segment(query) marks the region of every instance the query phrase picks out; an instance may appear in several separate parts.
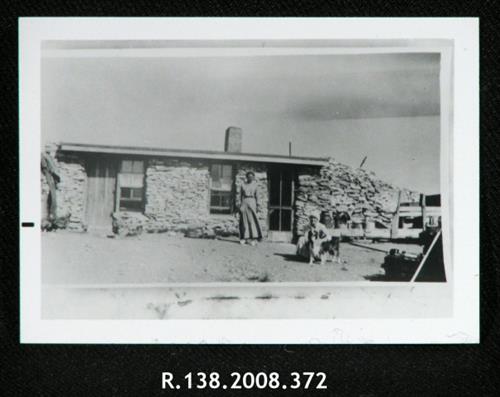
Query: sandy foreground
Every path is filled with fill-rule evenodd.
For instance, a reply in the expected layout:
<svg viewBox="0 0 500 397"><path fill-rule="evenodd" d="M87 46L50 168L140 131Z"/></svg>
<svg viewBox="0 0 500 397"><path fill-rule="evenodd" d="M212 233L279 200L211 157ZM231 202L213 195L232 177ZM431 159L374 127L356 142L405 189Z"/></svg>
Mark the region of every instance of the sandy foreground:
<svg viewBox="0 0 500 397"><path fill-rule="evenodd" d="M371 276L383 274L381 267L386 250L393 247L416 253L421 251L420 246L407 244L383 243L366 244L369 248L355 246L349 243L341 243L341 256L345 263L346 271L341 264L333 262L311 265L295 256L295 246L290 244L263 242L254 247L240 245L237 240L231 238L218 240L194 239L164 234L148 234L132 237L121 237L109 238L103 235L60 232L42 233L42 281L44 285L63 284L131 284L190 282L253 282L257 283L299 281L367 281Z"/></svg>

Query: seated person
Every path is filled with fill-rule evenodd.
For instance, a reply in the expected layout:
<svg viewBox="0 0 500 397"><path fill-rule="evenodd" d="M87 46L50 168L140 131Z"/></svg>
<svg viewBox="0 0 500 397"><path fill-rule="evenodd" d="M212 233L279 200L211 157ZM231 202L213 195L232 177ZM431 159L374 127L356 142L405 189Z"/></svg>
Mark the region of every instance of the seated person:
<svg viewBox="0 0 500 397"><path fill-rule="evenodd" d="M333 229L335 225L334 224L334 219L333 219L331 214L330 211L323 211L321 212L320 223L321 223L328 229Z"/></svg>
<svg viewBox="0 0 500 397"><path fill-rule="evenodd" d="M329 233L326 227L319 221L320 217L320 213L315 211L310 214L309 219L309 223L304 230L304 234L299 239L297 243L297 255L307 259L309 259L311 255L308 242L309 244L310 237L321 240L327 240L329 237Z"/></svg>

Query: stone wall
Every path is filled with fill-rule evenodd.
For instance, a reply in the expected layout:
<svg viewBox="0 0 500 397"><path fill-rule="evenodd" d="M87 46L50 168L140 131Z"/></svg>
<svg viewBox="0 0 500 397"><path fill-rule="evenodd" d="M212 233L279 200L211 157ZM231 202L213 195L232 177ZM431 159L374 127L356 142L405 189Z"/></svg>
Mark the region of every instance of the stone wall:
<svg viewBox="0 0 500 397"><path fill-rule="evenodd" d="M147 162L145 181L145 207L144 214L134 213L114 213L113 218L114 231L121 234L133 234L144 231L151 232L177 232L186 233L191 230L198 229L209 235L238 235L238 214L219 215L210 214L209 162L197 160L153 159ZM379 179L371 172L361 169L354 169L331 159L325 167L297 167L297 178L295 192L295 211L294 232L299 235L308 222L308 216L312 211L347 212L353 221L361 222L366 219L377 221L389 227L395 210L400 189ZM55 160L61 179L57 187L57 216L69 215L68 229L80 231L86 230L85 219L86 187L87 179L83 160L73 156L59 154ZM250 170L254 172L258 183L259 217L264 236L267 236L268 198L268 176L266 164L244 163L236 163L234 181L234 202L236 210L240 203L240 190L246 174ZM420 194L402 188L401 201L418 201ZM48 193L48 186L42 173L42 197Z"/></svg>
<svg viewBox="0 0 500 397"><path fill-rule="evenodd" d="M53 159L60 177L60 181L57 185L57 191L56 200L57 204L56 217L64 217L69 216L69 221L66 227L70 230L77 231L86 231L85 216L86 188L87 178L83 160L74 156L64 155L59 155L53 158ZM48 196L49 188L44 175L41 173L42 206L42 217L46 216L47 212L45 206L47 202L43 199Z"/></svg>
<svg viewBox="0 0 500 397"><path fill-rule="evenodd" d="M366 219L377 221L389 227L396 208L400 188L382 181L376 177L374 173L363 169L354 169L330 159L327 165L320 169L310 168L299 169L296 191L296 220L295 231L300 234L308 222L308 215L313 211L329 211L330 213L347 212L353 221L361 222ZM402 188L401 202L412 201L418 201L419 193Z"/></svg>
<svg viewBox="0 0 500 397"><path fill-rule="evenodd" d="M146 190L145 197L146 201L145 208L145 216L151 220L146 229L152 231L185 230L189 228L202 227L205 219L208 215L209 191L209 172L208 165L203 163L182 161L173 159L165 160L151 160L148 165L145 178Z"/></svg>
<svg viewBox="0 0 500 397"><path fill-rule="evenodd" d="M169 231L185 233L197 229L201 230L208 235L238 235L238 214L210 214L209 203L210 196L209 183L209 166L208 162L167 159L149 160L146 171L145 186L145 207L144 216L130 213L114 214L114 223L118 233L122 233L119 227L136 230L142 229L148 232L165 232ZM239 204L240 188L247 171L251 170L255 172L259 190L260 210L258 214L264 234L267 235L267 173L265 167L246 164L235 164L235 209Z"/></svg>
<svg viewBox="0 0 500 397"><path fill-rule="evenodd" d="M49 205L48 201L49 193L50 190L45 176L42 171L41 176L41 216L42 220L49 217L48 216L49 210L48 205Z"/></svg>

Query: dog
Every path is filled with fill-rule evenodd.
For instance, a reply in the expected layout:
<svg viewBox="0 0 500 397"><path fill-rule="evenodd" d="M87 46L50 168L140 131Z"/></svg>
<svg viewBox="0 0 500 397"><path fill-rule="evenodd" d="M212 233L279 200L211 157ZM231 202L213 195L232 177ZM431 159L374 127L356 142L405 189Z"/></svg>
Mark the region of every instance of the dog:
<svg viewBox="0 0 500 397"><path fill-rule="evenodd" d="M331 262L335 257L337 263L341 263L340 258L340 237L331 236L325 233L321 230L312 229L308 231L307 239L307 243L309 254L309 264L313 264L315 260L320 260L321 264L325 263L327 259Z"/></svg>

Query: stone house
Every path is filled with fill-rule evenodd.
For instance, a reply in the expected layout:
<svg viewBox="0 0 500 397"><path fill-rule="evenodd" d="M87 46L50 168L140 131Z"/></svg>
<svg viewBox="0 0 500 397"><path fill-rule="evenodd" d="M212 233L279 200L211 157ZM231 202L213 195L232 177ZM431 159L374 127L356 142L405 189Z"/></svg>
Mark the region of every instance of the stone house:
<svg viewBox="0 0 500 397"><path fill-rule="evenodd" d="M356 170L327 158L318 158L248 153L242 152L242 129L231 127L226 130L225 151L184 150L71 143L58 143L51 152L59 169L60 181L57 187L57 214L69 216L68 229L77 231L98 230L123 234L131 234L139 232L186 232L196 230L209 234L233 235L238 233L237 209L239 204L239 189L247 171L254 171L259 189L259 215L264 235L272 241L292 241L300 234L308 220L308 214L314 210L326 211L334 215L340 212L348 213L352 219L369 217L381 224L389 224L400 189L376 179L373 174L360 168ZM404 194L410 199L418 193L404 190ZM46 195L47 187L42 174L42 193Z"/></svg>

